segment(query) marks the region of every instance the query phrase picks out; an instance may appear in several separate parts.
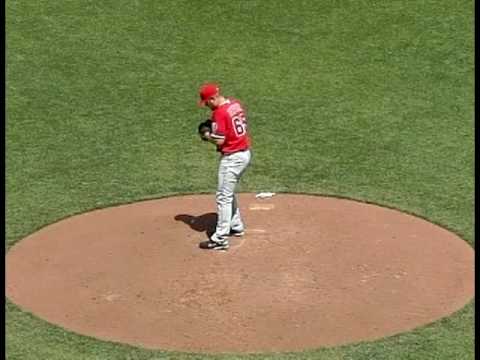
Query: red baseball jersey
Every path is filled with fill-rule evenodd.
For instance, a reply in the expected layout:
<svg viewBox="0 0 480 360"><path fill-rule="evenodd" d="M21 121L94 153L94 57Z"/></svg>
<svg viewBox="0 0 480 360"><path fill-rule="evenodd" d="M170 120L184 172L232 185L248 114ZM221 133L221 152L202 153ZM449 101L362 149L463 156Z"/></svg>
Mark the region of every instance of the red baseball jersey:
<svg viewBox="0 0 480 360"><path fill-rule="evenodd" d="M226 102L215 109L212 113L212 137L225 140L223 144L216 149L223 154L228 154L240 151L250 149L250 139L247 130L247 123L246 114L242 106L238 100L229 97Z"/></svg>

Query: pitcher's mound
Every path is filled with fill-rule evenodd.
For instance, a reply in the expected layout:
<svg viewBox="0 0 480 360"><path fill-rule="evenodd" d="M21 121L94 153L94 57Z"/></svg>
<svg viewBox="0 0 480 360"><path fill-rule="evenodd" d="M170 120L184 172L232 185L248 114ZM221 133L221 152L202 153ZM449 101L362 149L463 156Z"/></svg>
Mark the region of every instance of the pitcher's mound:
<svg viewBox="0 0 480 360"><path fill-rule="evenodd" d="M50 322L79 333L103 339L160 349L200 352L249 352L294 351L375 339L409 330L448 315L464 306L474 295L474 251L468 244L456 235L422 219L393 210L353 201L317 196L282 194L261 201L252 194L240 194L240 206L247 229L243 238L231 238L231 248L226 252L199 249L199 245L214 228L216 220L214 195L197 195L166 198L99 210L75 216L48 226L19 242L8 253L6 259L6 296L19 306Z"/></svg>

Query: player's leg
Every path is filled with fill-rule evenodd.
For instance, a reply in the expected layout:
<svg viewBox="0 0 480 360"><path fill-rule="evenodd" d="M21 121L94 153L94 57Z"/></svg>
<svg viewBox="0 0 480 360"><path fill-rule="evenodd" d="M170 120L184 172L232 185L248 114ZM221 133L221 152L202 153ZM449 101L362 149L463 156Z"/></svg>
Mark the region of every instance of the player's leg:
<svg viewBox="0 0 480 360"><path fill-rule="evenodd" d="M243 233L245 227L243 221L241 217L240 209L238 205L238 197L234 194L232 205L231 231L239 234ZM246 151L244 152L240 152L236 154L236 161L234 165L234 171L237 176L237 185L250 163L251 157L250 151Z"/></svg>
<svg viewBox="0 0 480 360"><path fill-rule="evenodd" d="M244 225L241 217L240 210L238 206L238 202L237 197L234 193L234 198L232 204L232 213L231 226L231 230L232 232L241 233L244 231Z"/></svg>
<svg viewBox="0 0 480 360"><path fill-rule="evenodd" d="M228 156L223 156L220 161L218 172L218 182L216 195L217 213L217 221L216 230L212 237L212 241L224 241L230 232L230 224L232 216L232 205L234 197L234 189L236 184L237 178L231 168L231 160Z"/></svg>

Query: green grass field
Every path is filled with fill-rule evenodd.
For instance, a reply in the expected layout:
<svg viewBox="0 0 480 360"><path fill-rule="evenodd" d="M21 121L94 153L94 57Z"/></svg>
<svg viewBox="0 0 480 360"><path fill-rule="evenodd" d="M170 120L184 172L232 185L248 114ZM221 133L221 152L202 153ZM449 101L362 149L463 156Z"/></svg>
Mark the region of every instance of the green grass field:
<svg viewBox="0 0 480 360"><path fill-rule="evenodd" d="M209 114L196 106L198 88L205 81L219 81L225 94L240 98L247 106L255 155L250 169L240 187L240 191L302 192L343 196L390 206L421 216L454 231L474 247L474 1L338 1L328 0L168 1L130 0L6 1L6 251L25 236L57 220L99 207L186 192L214 192L218 154L196 136L196 125ZM214 356L153 351L100 341L68 332L30 315L6 301L6 351L8 360L33 360L278 359L367 360L376 359L467 360L474 359L474 301L454 315L408 333L373 342L292 354L223 355Z"/></svg>

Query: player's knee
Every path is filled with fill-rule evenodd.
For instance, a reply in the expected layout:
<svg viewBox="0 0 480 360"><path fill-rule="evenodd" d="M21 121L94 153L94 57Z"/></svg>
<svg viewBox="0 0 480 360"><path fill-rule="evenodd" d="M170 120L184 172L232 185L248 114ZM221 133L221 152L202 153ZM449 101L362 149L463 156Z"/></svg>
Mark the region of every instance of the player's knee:
<svg viewBox="0 0 480 360"><path fill-rule="evenodd" d="M216 198L217 202L222 204L231 203L233 200L234 196L233 192L224 190L218 190L216 194Z"/></svg>

